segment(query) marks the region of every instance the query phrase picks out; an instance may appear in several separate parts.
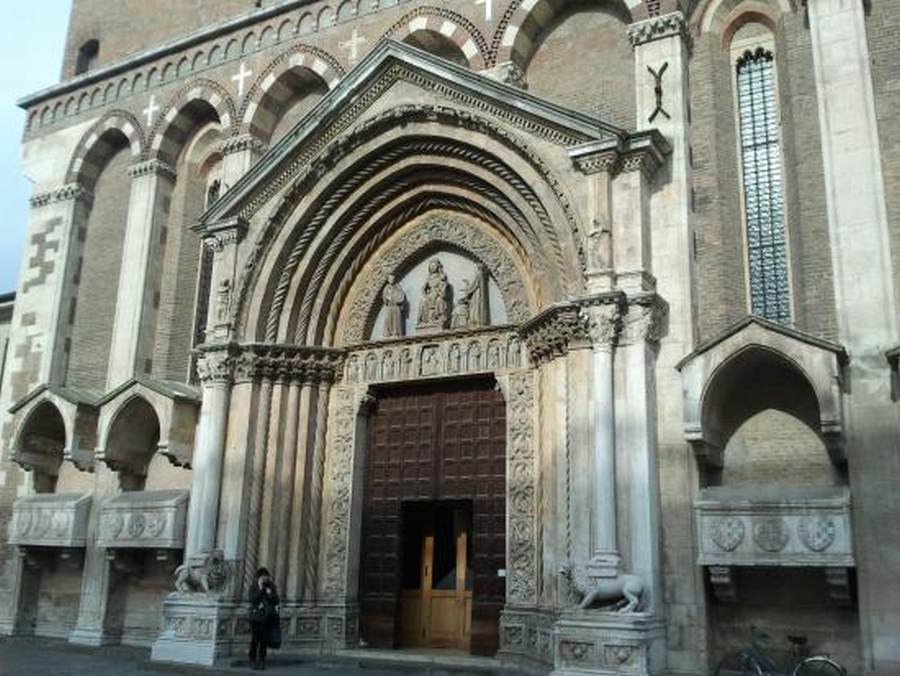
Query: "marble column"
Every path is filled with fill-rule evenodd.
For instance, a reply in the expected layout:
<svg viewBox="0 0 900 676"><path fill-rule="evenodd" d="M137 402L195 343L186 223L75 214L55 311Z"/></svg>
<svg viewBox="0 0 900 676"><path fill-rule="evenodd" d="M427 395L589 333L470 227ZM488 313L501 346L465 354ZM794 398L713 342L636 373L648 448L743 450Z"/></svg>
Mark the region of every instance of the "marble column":
<svg viewBox="0 0 900 676"><path fill-rule="evenodd" d="M322 382L318 388L316 403L316 424L310 468L309 495L303 553L304 559L303 599L308 604L316 598L318 583L319 544L321 539L322 509L325 471L325 454L327 422L330 391L330 383Z"/></svg>
<svg viewBox="0 0 900 676"><path fill-rule="evenodd" d="M853 450L848 464L853 497L862 652L866 674L895 674L900 672L900 589L895 567L884 562L896 561L900 543L899 529L884 526L895 521L900 508L900 468L897 463L897 430L891 398L889 373L885 367L884 353L898 343L897 299L889 243L889 229L898 225L889 223L885 199L885 186L875 106L864 1L860 0L810 0L805 4L809 22L818 105L839 340L853 356L848 367L849 394L846 398L846 445Z"/></svg>
<svg viewBox="0 0 900 676"><path fill-rule="evenodd" d="M114 388L136 375L146 375L154 345L157 310L155 300L158 289L164 248L162 232L166 224L171 195L176 177L174 169L160 160L149 160L132 166L128 171L132 180L117 297L107 380L108 389Z"/></svg>
<svg viewBox="0 0 900 676"><path fill-rule="evenodd" d="M232 355L228 349L218 348L203 352L198 362L198 372L202 385L202 404L198 422L195 447L192 463L192 479L185 550L185 559L190 560L215 549L229 407L232 382Z"/></svg>

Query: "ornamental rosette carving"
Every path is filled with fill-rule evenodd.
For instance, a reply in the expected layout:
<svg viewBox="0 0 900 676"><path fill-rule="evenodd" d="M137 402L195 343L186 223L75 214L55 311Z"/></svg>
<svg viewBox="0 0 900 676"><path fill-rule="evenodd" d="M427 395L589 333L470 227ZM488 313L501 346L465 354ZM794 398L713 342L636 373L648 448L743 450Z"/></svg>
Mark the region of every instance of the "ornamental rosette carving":
<svg viewBox="0 0 900 676"><path fill-rule="evenodd" d="M746 529L743 520L735 516L725 516L714 521L711 527L710 535L713 542L721 549L727 552L733 552L744 541Z"/></svg>
<svg viewBox="0 0 900 676"><path fill-rule="evenodd" d="M633 47L641 45L652 41L675 36L686 37L684 15L680 12L673 12L665 15L654 17L627 26L628 37Z"/></svg>
<svg viewBox="0 0 900 676"><path fill-rule="evenodd" d="M753 526L753 539L757 546L764 551L771 553L780 552L785 548L789 540L789 533L785 521L782 517L774 516L754 519Z"/></svg>
<svg viewBox="0 0 900 676"><path fill-rule="evenodd" d="M832 517L825 515L813 516L801 520L798 526L798 534L801 541L809 550L816 552L822 552L826 550L831 546L835 539L836 533L836 524Z"/></svg>

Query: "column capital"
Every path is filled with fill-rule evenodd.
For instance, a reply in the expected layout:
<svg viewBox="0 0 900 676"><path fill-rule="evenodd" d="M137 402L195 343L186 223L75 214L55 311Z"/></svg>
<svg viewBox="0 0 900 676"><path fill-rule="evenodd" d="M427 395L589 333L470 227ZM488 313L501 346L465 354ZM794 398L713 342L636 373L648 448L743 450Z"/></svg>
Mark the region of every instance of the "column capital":
<svg viewBox="0 0 900 676"><path fill-rule="evenodd" d="M132 164L128 169L128 175L133 179L149 175L165 177L173 181L177 178L177 172L173 167L164 161L157 159L150 159Z"/></svg>
<svg viewBox="0 0 900 676"><path fill-rule="evenodd" d="M671 152L671 146L657 129L651 129L630 134L626 137L584 143L569 149L569 155L578 171L586 175L606 173L612 176L617 174L640 170L650 178L665 161L665 157Z"/></svg>
<svg viewBox="0 0 900 676"><path fill-rule="evenodd" d="M34 194L29 201L31 208L41 208L56 203L71 201L81 201L89 205L93 200L93 193L78 182L72 182L50 190Z"/></svg>
<svg viewBox="0 0 900 676"><path fill-rule="evenodd" d="M214 251L220 252L230 245L237 245L243 240L249 228L247 221L239 217L233 217L209 223L200 223L192 228L201 235L205 244Z"/></svg>
<svg viewBox="0 0 900 676"><path fill-rule="evenodd" d="M219 146L220 153L224 156L249 150L262 154L267 150L267 144L254 135L248 132L229 137L222 140Z"/></svg>
<svg viewBox="0 0 900 676"><path fill-rule="evenodd" d="M658 343L667 332L668 314L668 304L658 295L653 293L630 296L627 302L627 312L623 317L622 330L620 340L620 345L633 345L646 342L653 344Z"/></svg>
<svg viewBox="0 0 900 676"><path fill-rule="evenodd" d="M687 40L686 20L682 12L678 11L663 15L650 18L631 24L627 28L628 38L634 48L650 42L670 37L679 37Z"/></svg>
<svg viewBox="0 0 900 676"><path fill-rule="evenodd" d="M198 376L203 386L229 385L233 382L235 361L235 354L233 345L223 345L208 349L201 349L197 364L197 370Z"/></svg>

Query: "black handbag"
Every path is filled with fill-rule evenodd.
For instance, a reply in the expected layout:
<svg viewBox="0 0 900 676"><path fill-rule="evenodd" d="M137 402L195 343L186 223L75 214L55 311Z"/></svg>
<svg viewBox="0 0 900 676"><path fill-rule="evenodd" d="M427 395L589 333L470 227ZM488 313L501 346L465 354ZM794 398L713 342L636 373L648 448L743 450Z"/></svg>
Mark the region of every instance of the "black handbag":
<svg viewBox="0 0 900 676"><path fill-rule="evenodd" d="M258 604L251 607L249 614L249 622L256 624L264 622L266 620L267 614L264 604Z"/></svg>

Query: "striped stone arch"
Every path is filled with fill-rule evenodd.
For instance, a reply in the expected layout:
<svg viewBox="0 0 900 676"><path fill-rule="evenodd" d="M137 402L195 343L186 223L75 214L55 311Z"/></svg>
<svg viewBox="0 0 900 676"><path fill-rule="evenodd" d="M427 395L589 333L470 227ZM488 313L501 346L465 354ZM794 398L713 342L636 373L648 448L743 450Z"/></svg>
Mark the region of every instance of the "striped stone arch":
<svg viewBox="0 0 900 676"><path fill-rule="evenodd" d="M524 71L533 55L538 37L543 30L550 25L561 11L569 4L573 4L571 0L512 0L498 27L493 43L496 53L494 63L512 62ZM618 5L628 17L628 23L632 22L641 16L647 17L647 10L644 0L602 0L606 4ZM670 0L648 0L658 6L661 2ZM599 5L601 0L596 0Z"/></svg>
<svg viewBox="0 0 900 676"><path fill-rule="evenodd" d="M199 80L191 83L176 94L172 101L158 118L150 135L149 158L162 160L174 165L180 150L197 124L195 112L206 105L214 111L224 135L229 135L238 119L234 102L228 92L219 84L211 80Z"/></svg>
<svg viewBox="0 0 900 676"><path fill-rule="evenodd" d="M146 148L146 142L141 124L134 116L125 111L113 110L104 115L81 139L75 149L66 174L66 183L78 183L91 191L105 163L121 145L123 137L130 148L133 159L137 161L143 156Z"/></svg>
<svg viewBox="0 0 900 676"><path fill-rule="evenodd" d="M409 37L421 32L429 32L442 36L457 46L465 57L471 70L480 71L486 67L489 48L487 41L475 25L463 16L444 8L424 6L419 7L405 15L391 26L384 36L400 41L408 41Z"/></svg>
<svg viewBox="0 0 900 676"><path fill-rule="evenodd" d="M249 131L259 137L265 136L263 130L259 129L261 116L270 118L276 112L268 109L274 104L279 104L290 95L283 83L283 77L286 73L296 70L305 70L318 77L325 83L329 90L334 89L345 74L343 67L331 54L319 48L308 45L299 44L284 52L272 61L253 84L243 102L239 117L243 131Z"/></svg>

